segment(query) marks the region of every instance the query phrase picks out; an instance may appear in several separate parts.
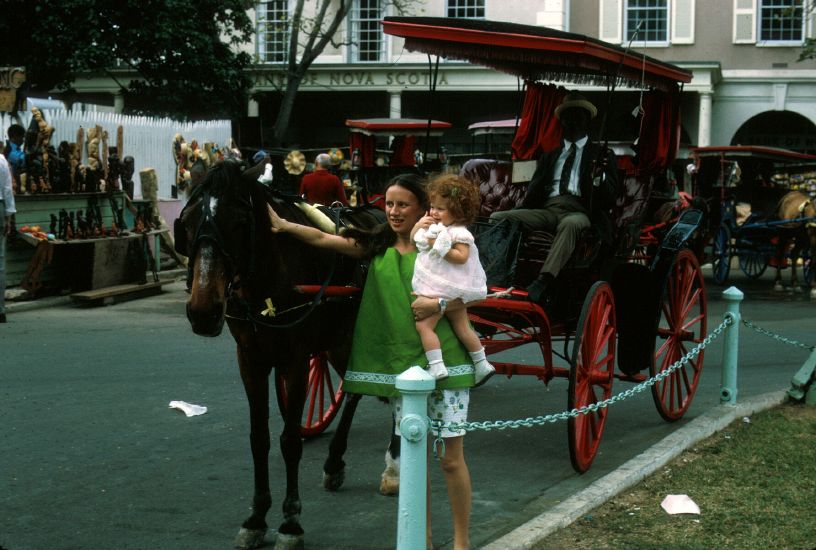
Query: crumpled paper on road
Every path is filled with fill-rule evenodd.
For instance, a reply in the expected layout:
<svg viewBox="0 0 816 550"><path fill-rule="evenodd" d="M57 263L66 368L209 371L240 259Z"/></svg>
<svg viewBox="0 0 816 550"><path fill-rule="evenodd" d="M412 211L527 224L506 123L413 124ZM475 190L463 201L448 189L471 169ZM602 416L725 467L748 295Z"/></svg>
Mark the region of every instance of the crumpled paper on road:
<svg viewBox="0 0 816 550"><path fill-rule="evenodd" d="M201 415L207 412L207 407L205 406L197 405L185 402L186 401L178 401L174 400L169 403L169 407L180 410L185 413L186 417L191 417Z"/></svg>
<svg viewBox="0 0 816 550"><path fill-rule="evenodd" d="M688 495L683 494L679 495L667 495L661 503L661 507L670 515L677 514L700 514L701 512L699 507Z"/></svg>

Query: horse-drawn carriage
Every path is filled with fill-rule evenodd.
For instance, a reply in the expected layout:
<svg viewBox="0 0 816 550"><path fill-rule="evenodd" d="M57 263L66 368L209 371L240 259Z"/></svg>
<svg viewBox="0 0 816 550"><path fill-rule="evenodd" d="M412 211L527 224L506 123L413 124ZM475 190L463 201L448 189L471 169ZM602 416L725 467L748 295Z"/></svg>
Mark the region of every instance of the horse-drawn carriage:
<svg viewBox="0 0 816 550"><path fill-rule="evenodd" d="M505 283L515 288L468 309L489 354L531 343L539 348L544 362L540 365L493 362L499 372L509 376L528 374L548 383L554 377L569 378L568 409L584 407L611 397L613 379L644 381L644 369L655 375L667 369L706 335L706 302L703 279L696 257L682 246L700 218L693 210L670 231L647 267L629 261L640 237L651 188L676 153L678 83L690 81L690 73L668 64L631 54L621 48L586 37L536 27L481 21L423 18L385 18L384 32L404 38L406 49L495 68L528 81L528 95L534 89L532 81L553 80L606 86L610 95L620 82L646 90L648 98L639 151L638 168L627 176L615 210L616 234L613 245L605 248L591 231L578 246L569 265L557 277L555 299L546 309L527 298L523 288L537 272L552 236L540 232L522 237L516 267ZM462 167L464 174L477 180L491 207L510 208L519 204L527 183L513 181L513 163L474 160ZM654 400L661 415L669 421L683 417L695 393L703 363L702 354L653 386ZM603 408L570 419L568 428L571 459L576 471L587 471L596 454L608 412ZM524 110L519 126L530 134L527 117L549 114ZM495 229L487 225L484 234Z"/></svg>
<svg viewBox="0 0 816 550"><path fill-rule="evenodd" d="M776 148L757 146L714 146L692 148L695 176L694 193L710 201L710 217L708 237L714 282L724 284L728 281L733 257L737 258L741 271L751 279L760 278L770 264L780 268L790 263L794 280L796 276L797 258L802 258L805 284L809 287L813 283L812 255L807 233L809 224L816 223L812 202L816 189L816 156Z"/></svg>
<svg viewBox="0 0 816 550"><path fill-rule="evenodd" d="M368 118L366 119L348 119L345 123L350 133L349 147L351 152L353 172L356 177L355 185L359 189L361 204L372 202L380 193L383 186L395 175L409 171L439 171L446 161L443 147L438 140L452 125L448 122L436 120L405 118Z"/></svg>
<svg viewBox="0 0 816 550"><path fill-rule="evenodd" d="M679 83L691 81L691 73L647 57L633 57L628 50L583 36L543 28L485 21L432 18L385 18L384 32L404 38L407 49L489 66L525 79L529 90L542 90L534 81L562 81L606 86L610 95L620 83L644 89L644 112L637 167L625 179L615 209L615 239L606 246L590 231L556 281L555 301L546 308L528 299L524 289L546 252L547 234L523 235L517 247L507 246L518 234L509 229L502 253L517 268L503 273L507 284L502 295L491 297L470 309L471 318L489 354L532 343L543 354L540 366L494 361L497 371L506 375L533 375L548 384L555 377L569 378L568 407L575 410L610 398L614 378L640 383L649 375L664 374L651 388L659 414L669 421L681 418L694 398L703 365L703 353L681 364L675 363L706 336L707 310L703 278L696 257L683 246L701 216L690 210L664 237L647 265L630 261L638 242L654 182L672 159L677 145ZM191 260L191 293L187 315L196 334L217 335L226 320L237 343L240 371L250 406L251 443L255 469L255 492L252 515L244 522L236 544L253 548L263 540L270 500L267 458L269 449L267 376L274 365L280 407L286 422L280 442L287 468L287 487L278 539L302 545L297 475L304 431L302 412L305 403L310 433L322 431L338 408L342 394L323 350L337 348L339 340L349 337L355 304L346 269L330 252L313 250L286 239L270 238L266 206L272 203L281 216L303 224L310 223L291 197L282 196L256 182L258 167L242 172L234 166L214 167L191 198L177 226L177 244ZM527 181L512 164L488 161L463 167L464 173L478 179L486 205L510 208L523 196ZM595 457L609 409L601 407L570 418L568 430L571 459L576 471L587 471ZM335 489L342 483L345 440L357 400L349 400L324 465L325 487ZM522 115L522 125L533 139L526 149L532 157L540 146L537 133L529 130L541 113ZM508 229L484 226L481 235Z"/></svg>

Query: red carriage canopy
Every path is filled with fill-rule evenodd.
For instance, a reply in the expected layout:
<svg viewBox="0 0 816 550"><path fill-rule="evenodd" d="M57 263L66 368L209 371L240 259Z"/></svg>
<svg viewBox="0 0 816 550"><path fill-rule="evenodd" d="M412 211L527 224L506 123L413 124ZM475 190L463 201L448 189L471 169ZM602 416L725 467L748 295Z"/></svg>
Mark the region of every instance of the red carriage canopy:
<svg viewBox="0 0 816 550"><path fill-rule="evenodd" d="M675 157L679 141L679 83L691 82L692 73L681 68L591 37L541 27L483 20L418 17L387 17L383 22L384 33L404 38L406 49L453 59L459 59L514 75L526 81L526 95L518 130L512 146L514 159L529 159L557 146L560 141L560 126L552 113L567 91L563 88L541 83L552 81L584 85L614 86L622 85L649 89L644 98L643 132L638 138L640 170L651 171L667 166Z"/></svg>

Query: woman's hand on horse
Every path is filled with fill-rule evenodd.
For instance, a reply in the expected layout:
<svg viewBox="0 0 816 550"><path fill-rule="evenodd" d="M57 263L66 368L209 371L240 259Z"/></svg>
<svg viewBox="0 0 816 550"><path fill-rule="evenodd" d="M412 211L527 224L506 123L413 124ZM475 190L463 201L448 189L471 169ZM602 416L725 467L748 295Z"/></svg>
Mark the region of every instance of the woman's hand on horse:
<svg viewBox="0 0 816 550"><path fill-rule="evenodd" d="M271 231L274 233L285 232L286 228L287 221L280 217L274 210L271 206L267 204L267 209L271 224Z"/></svg>

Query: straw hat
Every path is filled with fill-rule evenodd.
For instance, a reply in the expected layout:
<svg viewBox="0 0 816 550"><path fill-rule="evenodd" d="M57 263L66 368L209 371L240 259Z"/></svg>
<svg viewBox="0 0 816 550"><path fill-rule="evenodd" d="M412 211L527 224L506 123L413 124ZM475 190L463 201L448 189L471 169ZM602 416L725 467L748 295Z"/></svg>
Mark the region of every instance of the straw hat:
<svg viewBox="0 0 816 550"><path fill-rule="evenodd" d="M298 175L304 171L306 166L306 160L304 154L297 150L293 150L288 154L284 160L284 167L289 174Z"/></svg>
<svg viewBox="0 0 816 550"><path fill-rule="evenodd" d="M565 110L571 108L580 108L584 109L590 113L591 118L594 118L597 114L597 108L579 92L570 92L565 96L560 105L556 107L555 112L556 117L560 120L560 114Z"/></svg>

